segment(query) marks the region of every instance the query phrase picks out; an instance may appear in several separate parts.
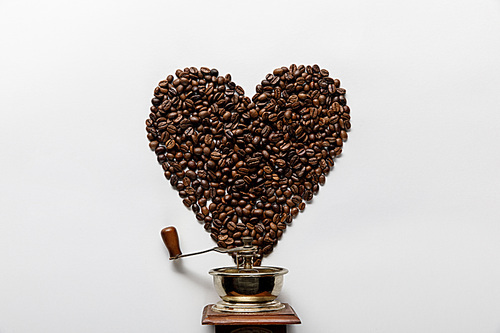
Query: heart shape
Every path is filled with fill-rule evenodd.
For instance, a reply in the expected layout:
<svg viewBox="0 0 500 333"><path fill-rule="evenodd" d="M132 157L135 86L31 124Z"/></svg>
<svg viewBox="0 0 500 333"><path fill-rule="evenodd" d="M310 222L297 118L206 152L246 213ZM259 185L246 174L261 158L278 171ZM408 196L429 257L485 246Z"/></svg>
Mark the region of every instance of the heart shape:
<svg viewBox="0 0 500 333"><path fill-rule="evenodd" d="M221 77L216 69L190 67L175 72L176 78L171 74L155 88L150 115L146 122L147 136L167 179L178 192L185 206L191 208L219 247L230 248L242 245L241 236L252 236L254 245L258 246L258 258L255 264L260 266L262 256L271 253L286 228L318 191L334 164L334 158L340 154L350 126L350 108L346 105L345 90L340 87L340 81L329 77L329 72L317 66L292 65L276 69L259 84L252 99L244 96L244 90L233 82L230 74Z"/></svg>

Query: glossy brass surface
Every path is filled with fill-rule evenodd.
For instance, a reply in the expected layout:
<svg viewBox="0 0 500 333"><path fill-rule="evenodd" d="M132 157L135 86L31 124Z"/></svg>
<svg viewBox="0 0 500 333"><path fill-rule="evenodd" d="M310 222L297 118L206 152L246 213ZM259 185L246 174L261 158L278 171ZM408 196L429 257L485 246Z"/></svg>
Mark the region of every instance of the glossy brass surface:
<svg viewBox="0 0 500 333"><path fill-rule="evenodd" d="M214 306L214 310L234 312L255 312L279 310L283 308L282 304L275 300L281 291L283 284L283 275L287 273L288 269L277 267L254 267L251 269L246 269L234 267L223 267L210 270L210 274L213 276L215 288L218 294L223 300Z"/></svg>

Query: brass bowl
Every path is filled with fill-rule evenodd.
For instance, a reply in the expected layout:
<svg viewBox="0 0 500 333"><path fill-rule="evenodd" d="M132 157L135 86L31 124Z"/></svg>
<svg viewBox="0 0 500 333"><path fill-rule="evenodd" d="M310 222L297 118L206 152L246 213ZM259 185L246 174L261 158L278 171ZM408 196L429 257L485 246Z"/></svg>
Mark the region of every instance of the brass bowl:
<svg viewBox="0 0 500 333"><path fill-rule="evenodd" d="M218 294L224 300L214 309L222 311L238 311L234 308L242 309L238 312L252 312L277 310L283 308L281 304L275 300L281 291L283 284L283 275L289 272L287 269L278 267L255 267L252 269L245 269L234 267L222 267L210 270L209 273L213 276L215 288ZM250 309L260 309L258 311Z"/></svg>

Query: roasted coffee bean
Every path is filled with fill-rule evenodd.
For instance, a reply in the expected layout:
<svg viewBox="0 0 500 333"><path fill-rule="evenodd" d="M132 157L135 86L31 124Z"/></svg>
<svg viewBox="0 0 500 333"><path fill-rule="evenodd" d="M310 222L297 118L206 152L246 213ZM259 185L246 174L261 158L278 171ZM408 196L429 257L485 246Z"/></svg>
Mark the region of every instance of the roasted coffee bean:
<svg viewBox="0 0 500 333"><path fill-rule="evenodd" d="M313 196L313 193L310 191L308 190L304 192L303 197L305 201L309 201L312 200Z"/></svg>
<svg viewBox="0 0 500 333"><path fill-rule="evenodd" d="M235 223L232 221L228 223L227 228L232 231L234 231L236 228L236 223Z"/></svg>
<svg viewBox="0 0 500 333"><path fill-rule="evenodd" d="M252 214L254 215L252 216L258 217L262 216L263 212L263 210L261 209L256 209L254 210L253 210Z"/></svg>
<svg viewBox="0 0 500 333"><path fill-rule="evenodd" d="M145 122L150 149L154 151L167 179L179 193L184 205L191 208L197 220L204 222L204 227L221 247L242 246L241 237L252 235L261 255L270 253L286 227L318 192L334 164L334 158L340 155L351 125L350 109L346 104L345 89L340 86L340 80L331 78L329 72L317 66L292 65L288 67L281 67L266 75L264 80L256 88L256 94L251 98L245 97L243 88L234 83L230 74L222 75L215 69L190 67L176 72L160 82L154 90L150 116Z"/></svg>
<svg viewBox="0 0 500 333"><path fill-rule="evenodd" d="M264 254L268 254L273 250L273 246L272 245L269 245L265 246L262 250L262 251Z"/></svg>

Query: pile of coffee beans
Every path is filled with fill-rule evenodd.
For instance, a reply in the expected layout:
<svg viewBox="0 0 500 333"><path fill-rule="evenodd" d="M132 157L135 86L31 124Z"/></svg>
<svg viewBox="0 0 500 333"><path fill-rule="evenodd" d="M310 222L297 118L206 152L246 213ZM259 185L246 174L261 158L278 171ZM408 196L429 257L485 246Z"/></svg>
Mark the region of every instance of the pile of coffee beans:
<svg viewBox="0 0 500 333"><path fill-rule="evenodd" d="M338 79L331 78L328 71L317 66L292 65L275 69L256 88L256 94L251 98L245 96L243 88L233 82L230 73L222 77L217 70L204 67L180 69L160 82L154 91L150 115L146 122L147 136L167 179L178 192L185 206L189 207L220 248L230 248L242 245L241 236L253 236L253 244L258 246L260 258L271 252L286 228L318 191L334 164L334 158L340 154L350 126L350 110L346 103L345 92Z"/></svg>

